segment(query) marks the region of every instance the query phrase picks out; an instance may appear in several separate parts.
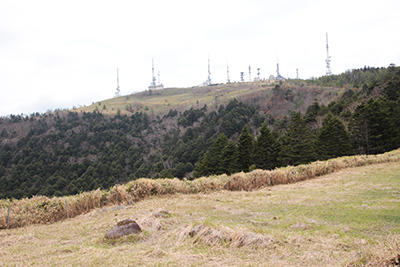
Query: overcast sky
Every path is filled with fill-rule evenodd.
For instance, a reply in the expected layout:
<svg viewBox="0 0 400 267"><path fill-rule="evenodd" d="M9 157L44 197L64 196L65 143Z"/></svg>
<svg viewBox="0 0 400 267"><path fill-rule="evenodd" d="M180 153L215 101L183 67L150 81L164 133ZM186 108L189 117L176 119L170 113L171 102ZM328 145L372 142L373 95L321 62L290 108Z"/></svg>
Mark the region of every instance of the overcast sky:
<svg viewBox="0 0 400 267"><path fill-rule="evenodd" d="M332 72L336 74L362 66L387 67L391 62L400 66L400 0L364 1L341 0L329 1L302 1L237 0L221 1L217 0L187 1L180 0L128 1L64 1L0 0L0 115L41 113L58 108L86 105L113 97L117 86L116 75L119 68L119 84L122 95L145 90L151 83L152 58L154 58L156 77L159 71L161 80L165 87L186 87L200 84L207 79L207 65L209 56L211 68L211 78L214 83L225 83L227 79L227 64L228 60L231 81L239 81L241 72L245 72L245 80L248 80L248 65L252 67L252 79L256 76L257 68L260 68L261 78L276 74L276 63L279 62L281 76L295 78L297 68L301 79L325 75L326 43L326 33L328 33Z"/></svg>

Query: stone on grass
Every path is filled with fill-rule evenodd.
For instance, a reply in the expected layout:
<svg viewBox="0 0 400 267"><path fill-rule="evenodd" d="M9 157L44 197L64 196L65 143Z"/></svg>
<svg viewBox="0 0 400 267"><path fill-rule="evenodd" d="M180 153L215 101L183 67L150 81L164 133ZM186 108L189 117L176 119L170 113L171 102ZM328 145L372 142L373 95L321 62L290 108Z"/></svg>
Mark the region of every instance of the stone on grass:
<svg viewBox="0 0 400 267"><path fill-rule="evenodd" d="M110 230L106 233L105 237L109 239L116 239L122 236L132 234L137 234L141 232L141 228L140 227L135 221L130 219L126 219L117 223L114 228Z"/></svg>

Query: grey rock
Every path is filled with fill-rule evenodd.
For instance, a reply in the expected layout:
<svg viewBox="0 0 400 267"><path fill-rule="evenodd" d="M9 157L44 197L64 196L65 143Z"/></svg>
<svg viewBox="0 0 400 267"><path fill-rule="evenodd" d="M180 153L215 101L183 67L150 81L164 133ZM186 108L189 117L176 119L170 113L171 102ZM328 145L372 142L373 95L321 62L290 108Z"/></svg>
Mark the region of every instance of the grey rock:
<svg viewBox="0 0 400 267"><path fill-rule="evenodd" d="M111 239L116 239L122 236L132 234L137 234L141 232L141 228L140 227L134 220L130 219L126 219L117 223L114 228L108 231L105 235L106 238Z"/></svg>

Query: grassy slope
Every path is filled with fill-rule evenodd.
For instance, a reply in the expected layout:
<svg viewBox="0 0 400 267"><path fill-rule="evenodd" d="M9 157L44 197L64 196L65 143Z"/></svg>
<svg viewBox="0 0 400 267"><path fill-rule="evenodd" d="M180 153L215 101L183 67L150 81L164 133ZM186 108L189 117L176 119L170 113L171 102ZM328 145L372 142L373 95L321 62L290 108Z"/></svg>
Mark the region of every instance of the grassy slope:
<svg viewBox="0 0 400 267"><path fill-rule="evenodd" d="M276 85L268 81L264 82L238 83L224 84L213 86L186 88L170 88L159 90L153 90L151 95L147 92L142 92L130 95L113 98L101 101L88 106L77 109L78 112L81 111L91 112L97 108L99 112L106 114L115 114L119 108L122 114L131 114L131 112L146 112L150 115L164 115L171 109L175 109L182 111L192 108L202 108L205 104L209 107L217 108L221 104L225 105L230 100L234 98L244 98L248 96L251 98L256 98L263 97L266 102L272 94L272 88ZM303 112L316 97L323 103L328 103L337 94L341 94L342 88L324 88L323 91L313 95L308 95L319 87L317 86L306 86L302 81L303 86L297 85L295 86L293 82L283 82L283 88L286 84L289 86L295 88L295 95L302 88L308 92L308 94L302 93L301 97L306 98L300 103L304 103ZM285 107L290 105L286 102L281 104ZM279 105L274 109L283 109ZM133 109L126 111L127 106ZM292 106L298 108L294 102ZM291 112L289 111L281 111L285 113ZM106 109L102 109L105 104Z"/></svg>
<svg viewBox="0 0 400 267"><path fill-rule="evenodd" d="M33 226L0 231L0 266L24 266L32 264L51 266L136 266L140 265L153 266L233 266L341 266L349 264L360 265L367 262L380 262L400 254L400 162L394 162L347 169L315 179L292 184L274 186L251 192L239 192L223 191L207 194L186 195L180 194L153 197L136 203L128 209L113 211L94 210L88 214L50 225ZM110 241L103 239L104 234L118 221L127 218L136 219L144 230L140 235L125 237L117 241ZM152 213L162 208L167 209L172 215L167 218L155 218ZM199 223L206 227L193 237L188 234Z"/></svg>
<svg viewBox="0 0 400 267"><path fill-rule="evenodd" d="M127 105L132 107L134 111L145 111L150 114L152 108L154 115L165 114L172 108L176 109L177 108L181 111L192 108L190 107L201 108L206 104L209 106L215 104L214 102L226 103L230 99L245 94L249 91L258 91L263 89L260 83L244 83L240 84L234 84L202 87L186 88L170 88L159 90L153 90L151 96L147 92L143 92L102 101L93 104L87 107L78 108L78 111L83 110L81 111L91 112L97 107L99 111L108 114L115 114L118 108L124 113L130 114L126 110ZM146 105L150 109L145 110ZM105 104L106 110L102 109Z"/></svg>

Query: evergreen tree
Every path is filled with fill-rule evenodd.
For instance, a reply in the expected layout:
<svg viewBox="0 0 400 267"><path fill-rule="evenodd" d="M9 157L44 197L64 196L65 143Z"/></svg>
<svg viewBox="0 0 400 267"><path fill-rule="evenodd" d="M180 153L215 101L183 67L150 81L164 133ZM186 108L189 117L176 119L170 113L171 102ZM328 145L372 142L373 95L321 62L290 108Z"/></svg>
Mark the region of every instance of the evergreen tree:
<svg viewBox="0 0 400 267"><path fill-rule="evenodd" d="M315 146L314 137L304 121L301 114L298 112L293 115L291 119L291 124L288 129L286 134L283 139L283 146L281 152L281 157L284 165L294 165L305 164L310 162L316 159L316 151Z"/></svg>
<svg viewBox="0 0 400 267"><path fill-rule="evenodd" d="M200 163L198 163L195 169L195 175L196 177L205 176L211 174L223 174L224 172L221 166L222 154L223 149L226 145L227 141L227 138L225 134L221 133L215 141L213 145L210 150L206 153Z"/></svg>
<svg viewBox="0 0 400 267"><path fill-rule="evenodd" d="M318 131L316 145L318 153L318 157L320 160L324 160L337 157L354 154L354 150L352 146L350 134L347 131L344 124L339 118L332 115L332 113L328 113L328 115L324 118L322 126Z"/></svg>
<svg viewBox="0 0 400 267"><path fill-rule="evenodd" d="M273 169L279 165L278 158L279 148L279 144L276 137L270 130L264 122L260 130L260 134L257 138L254 148L253 161L257 168L266 169Z"/></svg>
<svg viewBox="0 0 400 267"><path fill-rule="evenodd" d="M358 106L357 106L349 125L357 150L358 154L373 154L382 153L396 148L399 142L399 132L393 122L388 106L384 104L381 100L375 100L371 98L366 105L364 102Z"/></svg>
<svg viewBox="0 0 400 267"><path fill-rule="evenodd" d="M249 171L249 168L253 163L252 159L253 155L254 147L253 149L254 143L254 139L253 137L249 132L247 125L246 124L243 128L238 140L237 145L237 166L239 171Z"/></svg>
<svg viewBox="0 0 400 267"><path fill-rule="evenodd" d="M317 100L315 99L312 105L310 105L307 109L306 113L304 117L305 122L307 123L312 122L316 122L316 117L317 117L319 112L321 109L321 108Z"/></svg>
<svg viewBox="0 0 400 267"><path fill-rule="evenodd" d="M227 144L226 145L222 151L221 162L221 169L222 173L231 174L237 172L238 170L236 162L237 162L237 150L236 145L232 140L228 140Z"/></svg>

